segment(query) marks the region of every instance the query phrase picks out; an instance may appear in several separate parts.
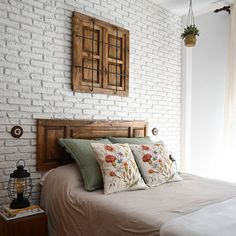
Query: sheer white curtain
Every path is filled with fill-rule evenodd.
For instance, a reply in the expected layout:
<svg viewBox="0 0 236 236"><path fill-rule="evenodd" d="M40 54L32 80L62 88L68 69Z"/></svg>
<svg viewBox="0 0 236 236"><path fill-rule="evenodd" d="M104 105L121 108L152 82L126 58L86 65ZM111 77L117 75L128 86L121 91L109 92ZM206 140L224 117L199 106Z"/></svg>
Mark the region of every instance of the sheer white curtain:
<svg viewBox="0 0 236 236"><path fill-rule="evenodd" d="M229 43L228 62L228 72L226 81L225 100L225 148L224 157L222 157L222 162L226 163L227 173L224 173L227 180L236 182L236 0L234 0L233 7L232 5L231 12L230 35Z"/></svg>

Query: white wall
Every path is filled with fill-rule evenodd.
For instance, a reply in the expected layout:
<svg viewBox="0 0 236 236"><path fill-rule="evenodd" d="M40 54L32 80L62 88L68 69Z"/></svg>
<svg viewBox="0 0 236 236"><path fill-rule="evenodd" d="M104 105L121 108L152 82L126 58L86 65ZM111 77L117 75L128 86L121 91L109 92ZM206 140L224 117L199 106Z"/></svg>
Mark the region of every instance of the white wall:
<svg viewBox="0 0 236 236"><path fill-rule="evenodd" d="M184 68L185 80L182 84L187 84L184 89L183 97L187 100L187 103L191 105L185 109L184 113L187 118L184 125L189 124L185 130L186 133L190 134L187 138L188 145L184 147L188 149L186 157L186 162L187 170L193 173L205 176L212 177L221 178L219 165L220 157L222 161L222 149L224 141L224 101L225 83L227 68L228 37L229 23L229 15L223 12L218 14L213 13L209 13L195 17L195 22L200 30L200 35L195 48L191 49L184 48L184 51L191 51L186 54L185 59L186 63ZM191 70L190 76L185 70Z"/></svg>
<svg viewBox="0 0 236 236"><path fill-rule="evenodd" d="M172 14L156 5L146 0L63 0L1 0L0 7L0 205L9 201L6 190L10 172L15 168L15 162L21 158L26 159L26 164L31 171L34 185L32 198L37 199L39 195L39 179L41 174L36 171L36 118L89 119L111 119L145 120L149 122L150 131L154 125L159 129L159 138L163 139L175 157L179 160L180 148L181 78L181 43L180 39L181 27L181 18ZM74 10L79 11L126 28L130 31L130 90L129 97L122 97L83 93L72 93L71 88L71 17ZM9 132L14 125L22 125L25 134L19 139L14 139Z"/></svg>

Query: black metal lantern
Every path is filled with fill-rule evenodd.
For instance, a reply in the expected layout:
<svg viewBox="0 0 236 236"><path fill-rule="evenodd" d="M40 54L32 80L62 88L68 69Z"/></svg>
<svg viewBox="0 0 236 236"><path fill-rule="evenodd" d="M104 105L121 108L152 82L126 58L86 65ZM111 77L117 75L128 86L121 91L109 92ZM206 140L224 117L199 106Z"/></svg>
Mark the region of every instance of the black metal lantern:
<svg viewBox="0 0 236 236"><path fill-rule="evenodd" d="M17 169L12 173L10 175L10 179L8 183L8 194L12 201L10 205L10 208L14 209L18 209L23 208L30 206L30 204L28 200L31 194L32 188L32 181L30 177L30 173L26 170L24 169L25 165L25 164L24 160L20 159L22 160L17 161L16 165ZM23 161L23 165L18 164Z"/></svg>

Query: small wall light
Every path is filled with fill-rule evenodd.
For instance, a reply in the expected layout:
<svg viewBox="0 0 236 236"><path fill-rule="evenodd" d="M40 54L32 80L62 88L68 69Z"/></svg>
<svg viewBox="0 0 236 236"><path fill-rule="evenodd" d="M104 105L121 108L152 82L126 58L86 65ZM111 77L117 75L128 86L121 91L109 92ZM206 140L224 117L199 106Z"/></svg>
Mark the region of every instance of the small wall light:
<svg viewBox="0 0 236 236"><path fill-rule="evenodd" d="M155 126L152 130L152 133L155 137L158 133L158 130Z"/></svg>

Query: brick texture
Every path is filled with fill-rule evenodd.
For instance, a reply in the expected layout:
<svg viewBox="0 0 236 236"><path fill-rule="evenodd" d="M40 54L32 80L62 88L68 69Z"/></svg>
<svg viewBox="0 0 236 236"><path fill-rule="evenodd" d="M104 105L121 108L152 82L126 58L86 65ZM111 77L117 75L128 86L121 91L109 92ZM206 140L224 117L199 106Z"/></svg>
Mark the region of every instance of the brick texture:
<svg viewBox="0 0 236 236"><path fill-rule="evenodd" d="M42 118L126 120L147 120L150 125L150 136L152 127L156 126L159 131L158 139L163 139L175 157L179 160L180 152L181 58L181 18L146 0L60 0L0 0L0 205L9 202L7 194L7 182L10 174L15 167L15 162L20 158L24 159L32 175L33 183L33 193L31 199L37 201L40 193L39 180L42 173L36 172L36 118ZM130 86L129 97L119 97L95 94L73 93L71 89L71 17L73 11L78 11L120 26L130 30ZM24 130L23 136L19 139L13 138L9 133L13 125L21 125Z"/></svg>

